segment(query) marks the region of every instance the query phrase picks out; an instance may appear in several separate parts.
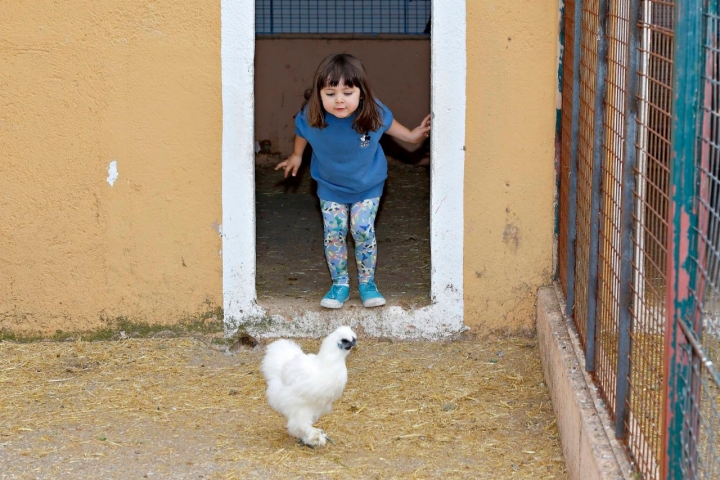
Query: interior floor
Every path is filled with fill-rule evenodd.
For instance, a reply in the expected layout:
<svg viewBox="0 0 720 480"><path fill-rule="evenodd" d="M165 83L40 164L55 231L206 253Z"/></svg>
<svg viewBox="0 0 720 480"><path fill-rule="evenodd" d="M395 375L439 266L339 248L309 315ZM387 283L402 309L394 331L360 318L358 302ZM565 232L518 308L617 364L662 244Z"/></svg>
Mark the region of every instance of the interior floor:
<svg viewBox="0 0 720 480"><path fill-rule="evenodd" d="M307 303L309 307L316 306L332 284L323 251L323 228L319 202L315 192L316 186L309 173L308 162L303 162L303 166L296 177L285 180L281 171L273 170L280 158L258 156L256 163L257 275L256 286L260 303L265 305L278 303ZM378 245L378 262L375 278L380 291L387 300L387 305L398 305L405 308L416 308L430 303L430 251L429 206L430 174L427 165L405 163L388 156L388 177L375 225ZM351 296L348 304L360 306L352 236L348 233L349 270L351 281Z"/></svg>

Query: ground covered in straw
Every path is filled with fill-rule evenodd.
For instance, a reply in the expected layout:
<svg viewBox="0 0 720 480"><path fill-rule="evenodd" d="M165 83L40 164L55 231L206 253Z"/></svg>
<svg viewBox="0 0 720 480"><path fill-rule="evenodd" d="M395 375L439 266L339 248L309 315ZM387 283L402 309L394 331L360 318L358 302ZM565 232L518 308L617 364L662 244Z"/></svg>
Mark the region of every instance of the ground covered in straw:
<svg viewBox="0 0 720 480"><path fill-rule="evenodd" d="M536 340L511 337L436 343L394 342L363 338L348 359L349 381L343 397L319 424L334 440L336 444L314 450L297 445L285 432L283 419L266 405L259 365L262 349L234 348L199 337L129 339L101 342L0 343L0 478L566 478L552 407L542 377ZM320 341L302 340L303 347L315 351Z"/></svg>

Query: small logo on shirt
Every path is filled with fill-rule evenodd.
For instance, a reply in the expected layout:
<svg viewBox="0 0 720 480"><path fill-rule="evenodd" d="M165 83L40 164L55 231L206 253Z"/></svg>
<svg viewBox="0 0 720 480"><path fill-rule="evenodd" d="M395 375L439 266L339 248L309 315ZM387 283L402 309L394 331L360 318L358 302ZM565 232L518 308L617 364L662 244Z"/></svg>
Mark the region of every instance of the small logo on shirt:
<svg viewBox="0 0 720 480"><path fill-rule="evenodd" d="M359 138L360 142L360 146L361 148L365 148L369 146L370 144L370 136L367 132L360 137Z"/></svg>

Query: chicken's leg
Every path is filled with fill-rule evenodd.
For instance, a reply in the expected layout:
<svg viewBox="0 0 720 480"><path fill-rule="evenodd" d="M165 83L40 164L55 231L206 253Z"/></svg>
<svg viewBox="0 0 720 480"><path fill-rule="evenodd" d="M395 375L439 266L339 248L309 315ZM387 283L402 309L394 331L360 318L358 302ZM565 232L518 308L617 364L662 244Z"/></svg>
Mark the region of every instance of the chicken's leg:
<svg viewBox="0 0 720 480"><path fill-rule="evenodd" d="M323 430L313 427L310 416L306 416L298 416L288 421L287 427L289 434L299 439L302 443L310 447L325 446L327 441L334 443L325 433Z"/></svg>

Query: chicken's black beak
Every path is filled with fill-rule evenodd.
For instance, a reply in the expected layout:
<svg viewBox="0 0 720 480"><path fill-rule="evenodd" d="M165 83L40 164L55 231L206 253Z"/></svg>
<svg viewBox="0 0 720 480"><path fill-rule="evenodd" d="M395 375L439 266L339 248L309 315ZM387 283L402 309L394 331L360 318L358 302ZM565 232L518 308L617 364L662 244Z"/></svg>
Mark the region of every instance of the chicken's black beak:
<svg viewBox="0 0 720 480"><path fill-rule="evenodd" d="M338 344L339 349L349 350L357 344L355 343L357 343L355 338L354 338L350 341L346 339L342 339Z"/></svg>

